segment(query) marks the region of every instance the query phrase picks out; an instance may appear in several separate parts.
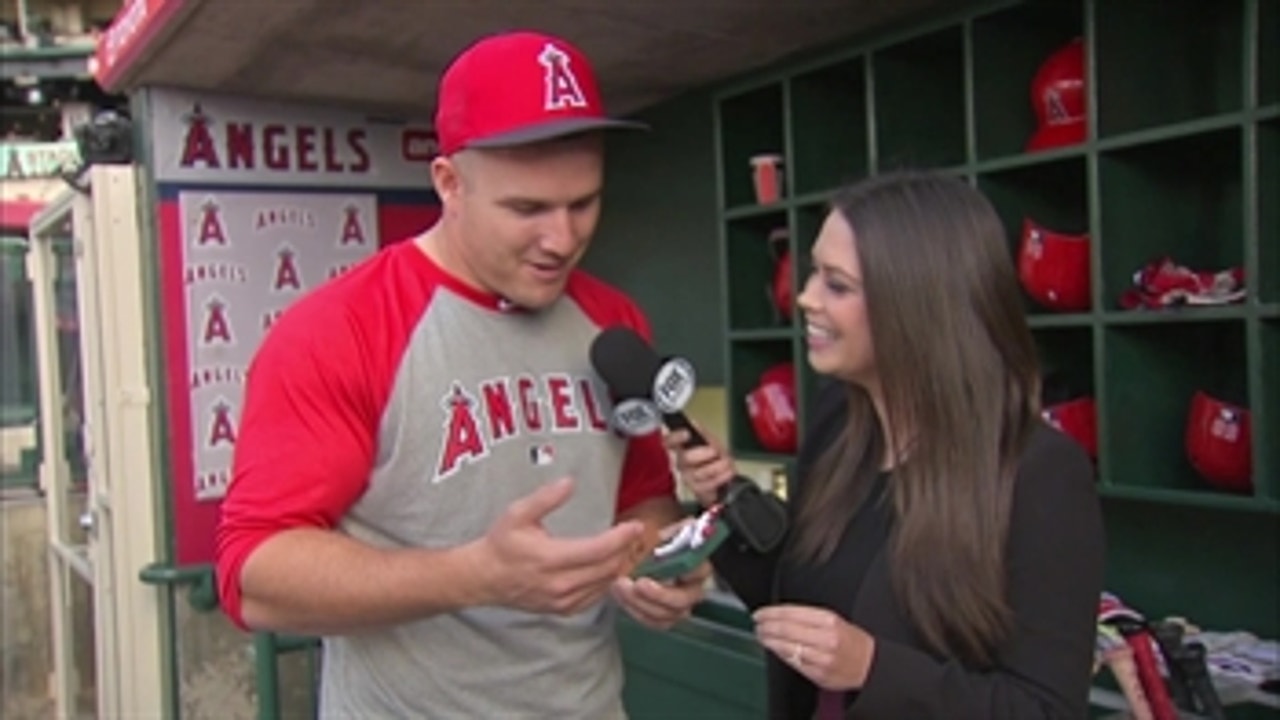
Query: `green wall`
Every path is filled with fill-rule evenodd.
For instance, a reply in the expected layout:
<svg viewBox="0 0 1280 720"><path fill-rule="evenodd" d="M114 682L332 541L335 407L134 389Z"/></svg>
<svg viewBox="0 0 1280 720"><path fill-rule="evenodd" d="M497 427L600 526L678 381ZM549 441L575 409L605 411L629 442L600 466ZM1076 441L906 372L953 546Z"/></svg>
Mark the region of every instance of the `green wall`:
<svg viewBox="0 0 1280 720"><path fill-rule="evenodd" d="M630 293L648 314L653 325L656 347L663 355L680 355L694 363L701 386L723 384L723 324L716 215L715 166L711 98L707 92L699 92L678 97L635 116L652 128L645 132L612 133L609 140L603 215L597 235L582 266Z"/></svg>

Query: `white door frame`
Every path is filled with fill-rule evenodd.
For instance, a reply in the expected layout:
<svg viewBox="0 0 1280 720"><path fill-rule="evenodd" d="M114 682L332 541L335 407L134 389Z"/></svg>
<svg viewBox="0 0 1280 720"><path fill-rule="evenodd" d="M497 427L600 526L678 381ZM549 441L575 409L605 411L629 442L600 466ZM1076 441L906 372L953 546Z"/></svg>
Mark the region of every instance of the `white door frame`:
<svg viewBox="0 0 1280 720"><path fill-rule="evenodd" d="M153 408L152 380L148 375L148 348L142 260L144 245L138 222L136 169L129 166L98 166L87 170L88 194L69 190L32 222L30 261L40 375L41 484L48 506L57 716L72 717L75 682L69 621L72 571L93 585L97 717L162 717L165 706L162 589L141 583L137 572L159 554L159 502L151 419ZM69 218L74 245L84 409L87 485L86 512L78 520L88 536L84 547L69 546L61 534L69 521L65 494L71 478L63 441L64 419L59 411L64 393L58 373L53 283L55 259L51 241Z"/></svg>

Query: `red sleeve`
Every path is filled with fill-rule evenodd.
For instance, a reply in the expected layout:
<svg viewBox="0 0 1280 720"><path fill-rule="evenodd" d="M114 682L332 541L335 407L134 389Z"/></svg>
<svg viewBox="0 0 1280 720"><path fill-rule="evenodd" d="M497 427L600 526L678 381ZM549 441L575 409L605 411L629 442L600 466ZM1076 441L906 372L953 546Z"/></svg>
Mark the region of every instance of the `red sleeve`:
<svg viewBox="0 0 1280 720"><path fill-rule="evenodd" d="M302 302L275 323L249 366L240 430L234 454L232 481L222 502L216 536L216 553L218 588L222 609L242 628L240 574L243 564L259 544L276 532L295 527L332 528L367 486L374 455L380 408L366 368L366 360L352 316L331 305Z"/></svg>
<svg viewBox="0 0 1280 720"><path fill-rule="evenodd" d="M616 509L619 514L646 500L666 496L675 497L675 487L670 458L662 442L661 433L655 433L630 440L624 461ZM647 318L634 302L619 290L583 272L576 272L573 277L567 291L594 323L603 328L619 324L632 328L648 342L652 343L653 337Z"/></svg>

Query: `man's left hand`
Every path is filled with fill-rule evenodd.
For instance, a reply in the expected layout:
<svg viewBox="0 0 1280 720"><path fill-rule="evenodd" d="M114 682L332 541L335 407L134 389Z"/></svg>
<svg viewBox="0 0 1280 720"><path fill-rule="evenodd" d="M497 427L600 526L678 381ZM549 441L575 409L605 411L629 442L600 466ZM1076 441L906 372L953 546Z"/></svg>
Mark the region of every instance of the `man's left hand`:
<svg viewBox="0 0 1280 720"><path fill-rule="evenodd" d="M705 583L712 573L710 562L703 562L689 573L670 580L661 581L646 577L637 578L621 577L614 582L612 589L613 596L624 609L639 622L648 627L666 630L690 615L693 607L705 597Z"/></svg>

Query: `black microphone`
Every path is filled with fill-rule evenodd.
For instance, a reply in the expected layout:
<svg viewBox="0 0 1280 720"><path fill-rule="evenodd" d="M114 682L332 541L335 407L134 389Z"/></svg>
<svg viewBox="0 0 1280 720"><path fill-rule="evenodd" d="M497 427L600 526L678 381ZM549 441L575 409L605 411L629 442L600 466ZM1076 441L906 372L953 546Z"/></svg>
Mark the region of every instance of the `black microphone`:
<svg viewBox="0 0 1280 720"><path fill-rule="evenodd" d="M690 433L685 447L707 445L706 440L694 427L683 411L696 386L693 368L689 361L676 357L663 360L641 336L628 326L612 326L602 331L593 341L590 350L591 364L608 386L618 402L614 414L615 425L627 435L641 435L656 429L658 420L672 430L682 429ZM723 506L722 516L732 531L751 549L761 553L769 552L780 544L788 528L787 510L776 496L765 492L753 480L737 475L718 489L718 500Z"/></svg>

